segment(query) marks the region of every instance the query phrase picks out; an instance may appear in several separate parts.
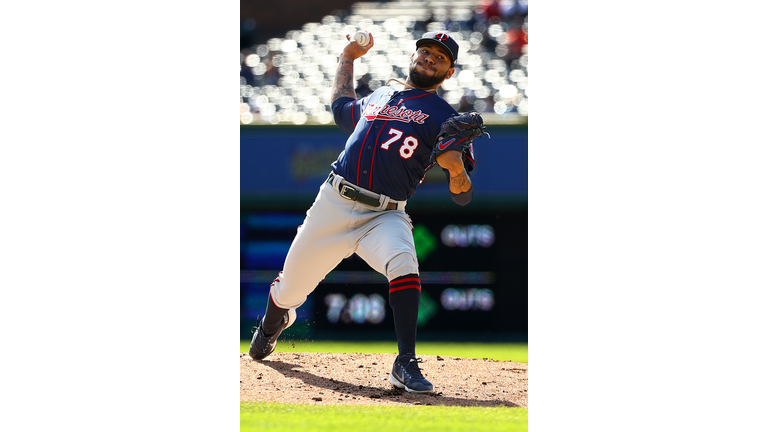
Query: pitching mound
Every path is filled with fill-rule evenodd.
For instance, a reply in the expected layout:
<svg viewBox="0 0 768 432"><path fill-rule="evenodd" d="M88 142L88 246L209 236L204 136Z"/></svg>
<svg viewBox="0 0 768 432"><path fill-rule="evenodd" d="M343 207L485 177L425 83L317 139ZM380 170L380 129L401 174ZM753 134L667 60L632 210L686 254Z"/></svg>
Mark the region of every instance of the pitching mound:
<svg viewBox="0 0 768 432"><path fill-rule="evenodd" d="M283 352L272 354L263 361L254 361L245 353L240 353L240 401L259 402L276 402L293 404L354 405L430 405L495 407L493 406L528 407L528 365L523 363L426 355L419 355L425 361L419 365L423 374L434 385L434 394L414 394L395 388L388 380L395 354L360 354L290 353Z"/></svg>

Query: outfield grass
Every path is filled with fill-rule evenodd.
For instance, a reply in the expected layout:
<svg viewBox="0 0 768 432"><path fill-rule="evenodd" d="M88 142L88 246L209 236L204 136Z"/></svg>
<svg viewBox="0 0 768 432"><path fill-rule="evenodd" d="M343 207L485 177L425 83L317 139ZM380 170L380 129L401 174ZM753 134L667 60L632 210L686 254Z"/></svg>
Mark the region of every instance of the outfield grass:
<svg viewBox="0 0 768 432"><path fill-rule="evenodd" d="M421 432L466 432L470 431L487 432L507 431L512 432L527 431L528 408L449 407L439 406L409 407L377 407L332 405L334 406L293 405L270 403L241 403L240 408L240 432L287 431L316 432L359 431L398 432L413 430Z"/></svg>
<svg viewBox="0 0 768 432"><path fill-rule="evenodd" d="M528 343L475 343L441 342L417 342L417 354L449 356L468 358L485 358L502 361L512 361L522 363L528 363ZM364 342L342 341L301 341L279 340L275 352L318 352L341 353L389 353L393 354L397 352L397 342ZM248 352L250 341L240 341L240 352Z"/></svg>

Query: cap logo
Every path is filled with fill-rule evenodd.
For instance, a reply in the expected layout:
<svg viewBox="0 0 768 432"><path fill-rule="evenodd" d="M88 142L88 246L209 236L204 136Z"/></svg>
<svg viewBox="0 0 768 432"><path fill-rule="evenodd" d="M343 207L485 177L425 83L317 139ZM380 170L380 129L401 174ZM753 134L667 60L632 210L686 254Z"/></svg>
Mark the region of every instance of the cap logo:
<svg viewBox="0 0 768 432"><path fill-rule="evenodd" d="M435 36L435 38L439 40L444 41L448 40L448 35L447 35L443 33L437 33Z"/></svg>

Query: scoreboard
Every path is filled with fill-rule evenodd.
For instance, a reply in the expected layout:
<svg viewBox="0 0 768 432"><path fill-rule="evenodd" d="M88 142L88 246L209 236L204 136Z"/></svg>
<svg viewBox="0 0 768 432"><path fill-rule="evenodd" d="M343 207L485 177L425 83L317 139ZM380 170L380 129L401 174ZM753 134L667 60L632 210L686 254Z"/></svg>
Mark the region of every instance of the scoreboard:
<svg viewBox="0 0 768 432"><path fill-rule="evenodd" d="M493 340L514 341L527 340L527 208L521 206L514 208L469 210L449 203L454 209L434 208L406 209L414 224L413 233L419 261L422 291L418 323L418 340ZM388 299L388 285L386 277L374 271L356 255L342 261L321 283L297 311L297 321L285 334L296 338L319 339L394 340L394 323ZM305 211L273 212L241 209L241 339L251 339L250 329L264 312L270 285L281 269L284 259L297 228L303 221Z"/></svg>

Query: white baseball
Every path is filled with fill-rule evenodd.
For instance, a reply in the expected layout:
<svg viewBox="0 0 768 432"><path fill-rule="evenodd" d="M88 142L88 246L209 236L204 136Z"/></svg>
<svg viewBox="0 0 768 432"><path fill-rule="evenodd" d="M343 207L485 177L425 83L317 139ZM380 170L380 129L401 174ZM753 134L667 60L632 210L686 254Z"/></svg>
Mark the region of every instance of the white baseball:
<svg viewBox="0 0 768 432"><path fill-rule="evenodd" d="M354 40L356 40L359 45L364 47L368 45L370 41L369 34L366 32L362 31L358 31L353 35Z"/></svg>

